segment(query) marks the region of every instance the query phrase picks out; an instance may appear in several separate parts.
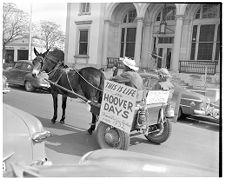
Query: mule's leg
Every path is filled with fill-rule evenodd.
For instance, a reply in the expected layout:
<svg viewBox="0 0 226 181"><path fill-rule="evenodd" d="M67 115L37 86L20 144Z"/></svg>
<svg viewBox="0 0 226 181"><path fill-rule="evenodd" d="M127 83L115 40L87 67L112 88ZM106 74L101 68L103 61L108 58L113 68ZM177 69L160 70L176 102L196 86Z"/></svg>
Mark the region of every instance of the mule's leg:
<svg viewBox="0 0 226 181"><path fill-rule="evenodd" d="M65 111L66 107L67 97L66 95L62 95L62 117L60 121L60 123L64 124L65 116Z"/></svg>
<svg viewBox="0 0 226 181"><path fill-rule="evenodd" d="M92 133L95 129L96 125L97 117L96 115L92 113L92 122L90 128L89 127L88 132L91 136L92 134Z"/></svg>
<svg viewBox="0 0 226 181"><path fill-rule="evenodd" d="M51 121L53 124L56 122L57 116L57 109L58 105L57 94L53 93L52 92L53 103L54 109L54 113L53 117Z"/></svg>

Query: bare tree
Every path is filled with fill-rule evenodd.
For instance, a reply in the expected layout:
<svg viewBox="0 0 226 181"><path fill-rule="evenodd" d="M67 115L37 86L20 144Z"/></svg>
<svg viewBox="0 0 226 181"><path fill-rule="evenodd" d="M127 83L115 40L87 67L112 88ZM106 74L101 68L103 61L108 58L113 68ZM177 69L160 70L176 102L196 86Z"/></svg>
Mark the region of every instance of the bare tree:
<svg viewBox="0 0 226 181"><path fill-rule="evenodd" d="M64 44L65 36L61 30L60 29L60 25L55 24L54 22L46 21L42 21L41 24L40 28L41 28L40 38L44 43L44 47L45 45L46 50L49 49L57 48L62 49L64 48Z"/></svg>
<svg viewBox="0 0 226 181"><path fill-rule="evenodd" d="M17 8L15 4L11 3L3 3L3 59L5 55L5 46L9 43L13 41L23 37L24 35L28 34L29 18L28 14Z"/></svg>

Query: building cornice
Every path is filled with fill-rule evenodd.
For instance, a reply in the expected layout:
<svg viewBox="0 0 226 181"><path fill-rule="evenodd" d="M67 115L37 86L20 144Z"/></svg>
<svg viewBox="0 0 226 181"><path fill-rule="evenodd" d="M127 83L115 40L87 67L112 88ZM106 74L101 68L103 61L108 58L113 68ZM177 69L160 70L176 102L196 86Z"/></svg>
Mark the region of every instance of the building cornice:
<svg viewBox="0 0 226 181"><path fill-rule="evenodd" d="M78 25L91 24L92 22L92 20L88 20L86 21L75 21L75 24Z"/></svg>

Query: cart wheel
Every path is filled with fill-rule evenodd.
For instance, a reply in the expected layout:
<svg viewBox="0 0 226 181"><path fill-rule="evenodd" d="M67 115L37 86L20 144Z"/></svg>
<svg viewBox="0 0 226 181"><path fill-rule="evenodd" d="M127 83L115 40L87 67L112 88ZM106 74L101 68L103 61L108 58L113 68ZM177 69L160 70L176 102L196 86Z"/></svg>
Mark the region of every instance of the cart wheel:
<svg viewBox="0 0 226 181"><path fill-rule="evenodd" d="M35 91L34 90L34 88L31 82L30 81L26 81L25 84L25 90L29 92Z"/></svg>
<svg viewBox="0 0 226 181"><path fill-rule="evenodd" d="M171 134L172 128L172 126L168 119L165 118L164 123L162 124L157 124L157 126L159 130L160 131L155 132L151 132L144 136L149 140L149 141L154 143L159 144L164 142L168 139ZM148 132L151 128L151 126L149 126L149 129Z"/></svg>
<svg viewBox="0 0 226 181"><path fill-rule="evenodd" d="M101 148L112 148L126 150L128 149L130 140L129 134L126 133L118 129L107 124L103 122L100 122L97 129L97 139L98 143Z"/></svg>

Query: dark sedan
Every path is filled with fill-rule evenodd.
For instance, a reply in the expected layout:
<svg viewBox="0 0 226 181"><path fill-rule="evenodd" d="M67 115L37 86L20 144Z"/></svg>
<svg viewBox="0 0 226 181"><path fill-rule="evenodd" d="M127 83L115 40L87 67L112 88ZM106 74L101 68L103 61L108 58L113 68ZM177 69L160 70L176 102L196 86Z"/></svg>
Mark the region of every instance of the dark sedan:
<svg viewBox="0 0 226 181"><path fill-rule="evenodd" d="M14 66L13 67L3 71L3 75L6 76L7 79L9 84L12 85L20 85L25 87L26 91L33 91L37 88L48 88L50 87L49 83L44 80L44 76L42 75L36 78L32 76L31 72L33 68L33 65L31 61L27 60L21 60L17 62L16 62Z"/></svg>

